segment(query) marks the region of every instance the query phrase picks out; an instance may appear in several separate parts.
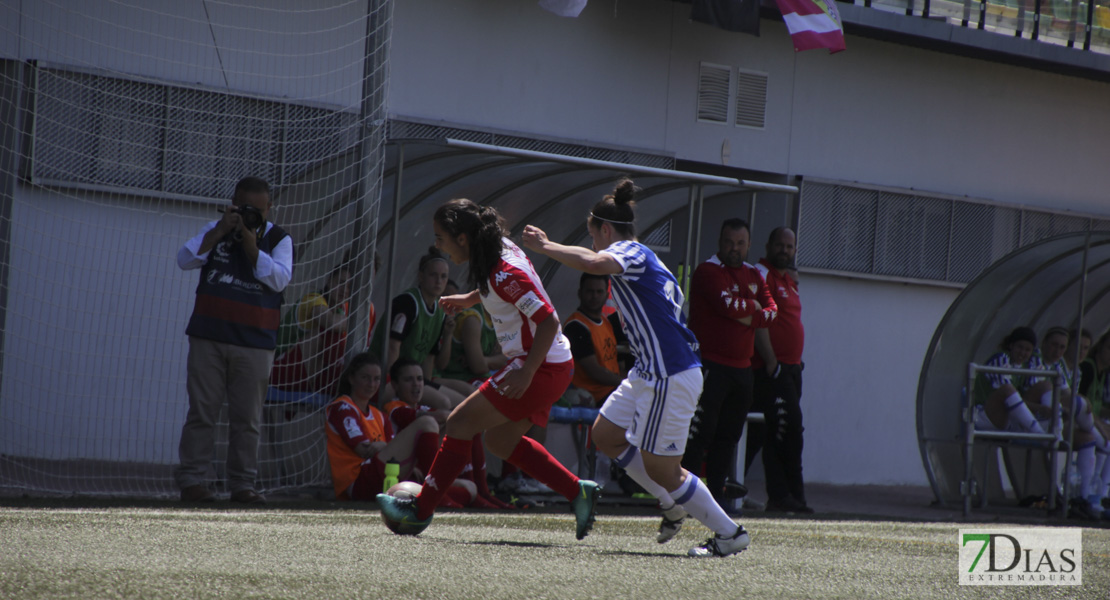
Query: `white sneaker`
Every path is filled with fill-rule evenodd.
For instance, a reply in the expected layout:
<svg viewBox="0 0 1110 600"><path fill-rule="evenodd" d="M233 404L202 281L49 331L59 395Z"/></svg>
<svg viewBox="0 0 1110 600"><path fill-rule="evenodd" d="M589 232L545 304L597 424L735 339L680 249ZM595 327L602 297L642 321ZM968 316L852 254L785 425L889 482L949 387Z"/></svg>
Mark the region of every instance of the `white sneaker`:
<svg viewBox="0 0 1110 600"><path fill-rule="evenodd" d="M661 544L669 541L674 538L681 529L684 521L688 514L682 507L676 504L667 510L663 511L662 521L659 527L657 538L657 542Z"/></svg>
<svg viewBox="0 0 1110 600"><path fill-rule="evenodd" d="M727 538L717 535L707 540L703 545L693 548L688 552L688 556L695 557L724 557L744 551L750 545L750 538L748 532L741 526L739 526L737 533L732 536Z"/></svg>
<svg viewBox="0 0 1110 600"><path fill-rule="evenodd" d="M515 491L519 494L527 494L531 495L540 494L554 494L554 491L548 486L537 480L526 477L522 477Z"/></svg>

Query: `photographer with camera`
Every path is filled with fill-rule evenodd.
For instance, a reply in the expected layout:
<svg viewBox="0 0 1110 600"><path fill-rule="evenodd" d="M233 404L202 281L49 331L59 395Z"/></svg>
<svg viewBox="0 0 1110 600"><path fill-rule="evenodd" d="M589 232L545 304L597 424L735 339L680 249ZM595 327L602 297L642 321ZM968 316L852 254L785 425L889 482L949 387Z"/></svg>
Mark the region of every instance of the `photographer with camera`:
<svg viewBox="0 0 1110 600"><path fill-rule="evenodd" d="M216 423L225 402L228 407L227 481L232 501L251 504L264 503L264 497L254 490L262 406L272 365L284 291L291 278L293 263L293 241L283 229L267 221L272 207L269 184L258 177L246 177L237 182L231 207L224 209L222 219L211 222L179 250L177 260L181 270L201 269L194 309L185 333L190 337L187 370L188 413L179 445L180 464L175 470L175 477L183 502L211 502L216 498L207 483L209 466L214 455Z"/></svg>

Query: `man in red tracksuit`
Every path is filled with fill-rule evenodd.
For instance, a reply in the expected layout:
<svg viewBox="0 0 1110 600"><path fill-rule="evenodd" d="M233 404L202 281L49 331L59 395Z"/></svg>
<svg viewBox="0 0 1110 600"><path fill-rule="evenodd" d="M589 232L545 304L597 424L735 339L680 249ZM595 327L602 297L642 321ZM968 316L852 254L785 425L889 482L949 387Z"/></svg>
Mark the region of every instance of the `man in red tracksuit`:
<svg viewBox="0 0 1110 600"><path fill-rule="evenodd" d="M772 512L814 513L806 502L802 474L803 427L800 400L802 385L804 330L801 320L801 306L794 260L796 249L796 236L789 227L778 227L770 233L764 257L757 266L778 306L778 316L767 329L756 331L756 353L752 360L756 409L764 411L765 423L750 429L747 451L749 465L762 441L762 455L768 498L766 510Z"/></svg>
<svg viewBox="0 0 1110 600"><path fill-rule="evenodd" d="M719 503L730 498L725 492L726 481L753 397L753 375L751 366L756 328L767 328L775 319L777 308L759 270L744 262L750 245L750 228L742 219L729 219L722 224L718 253L697 267L691 283L689 326L699 341L705 379L702 395L692 422L682 466L693 473L699 473L704 460L707 485Z"/></svg>

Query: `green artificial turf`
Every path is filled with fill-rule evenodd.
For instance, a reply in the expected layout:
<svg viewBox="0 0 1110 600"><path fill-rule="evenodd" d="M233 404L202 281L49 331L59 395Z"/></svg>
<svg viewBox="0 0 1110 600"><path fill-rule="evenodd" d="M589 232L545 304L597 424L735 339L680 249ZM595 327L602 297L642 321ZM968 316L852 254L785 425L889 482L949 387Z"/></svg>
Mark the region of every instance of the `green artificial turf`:
<svg viewBox="0 0 1110 600"><path fill-rule="evenodd" d="M174 508L70 508L0 507L0 599L103 598L295 598L316 599L435 598L555 598L659 598L848 598L1106 598L1110 589L1110 529L1084 529L1083 587L961 587L957 585L957 523L754 519L746 521L753 542L748 552L722 559L686 559L686 550L707 538L710 532L691 520L676 539L663 546L654 541L657 518L602 516L587 539L575 542L573 518L568 514L545 512L441 513L420 537L396 537L383 527L375 510L194 509Z"/></svg>

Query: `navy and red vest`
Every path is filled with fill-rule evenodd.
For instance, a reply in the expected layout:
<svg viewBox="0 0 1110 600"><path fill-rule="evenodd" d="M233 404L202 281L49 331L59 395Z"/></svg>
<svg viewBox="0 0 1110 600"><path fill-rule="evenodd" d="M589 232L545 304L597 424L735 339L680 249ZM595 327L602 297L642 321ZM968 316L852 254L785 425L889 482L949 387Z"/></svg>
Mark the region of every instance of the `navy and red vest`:
<svg viewBox="0 0 1110 600"><path fill-rule="evenodd" d="M208 259L201 269L193 312L186 330L186 335L244 347L272 350L276 345L283 294L272 290L254 277L253 269L237 243L226 237L210 251ZM269 254L288 233L273 224L258 243L259 251Z"/></svg>

